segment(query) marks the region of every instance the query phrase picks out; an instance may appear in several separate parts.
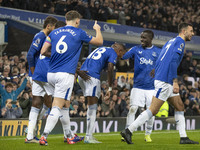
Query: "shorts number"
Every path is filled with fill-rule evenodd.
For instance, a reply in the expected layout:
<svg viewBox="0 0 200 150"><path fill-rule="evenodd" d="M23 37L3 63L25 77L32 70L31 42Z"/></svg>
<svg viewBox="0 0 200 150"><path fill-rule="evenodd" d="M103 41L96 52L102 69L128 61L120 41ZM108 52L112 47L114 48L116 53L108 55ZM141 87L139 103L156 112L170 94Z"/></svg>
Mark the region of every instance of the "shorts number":
<svg viewBox="0 0 200 150"><path fill-rule="evenodd" d="M68 48L68 47L67 43L63 41L65 39L66 35L65 35L63 36L62 36L56 45L56 51L60 54L62 54L66 52ZM62 48L62 49L59 48L63 47Z"/></svg>
<svg viewBox="0 0 200 150"><path fill-rule="evenodd" d="M103 53L107 50L104 48L98 48L92 52L88 57L89 58L93 58L91 59L97 60L101 58L102 54Z"/></svg>

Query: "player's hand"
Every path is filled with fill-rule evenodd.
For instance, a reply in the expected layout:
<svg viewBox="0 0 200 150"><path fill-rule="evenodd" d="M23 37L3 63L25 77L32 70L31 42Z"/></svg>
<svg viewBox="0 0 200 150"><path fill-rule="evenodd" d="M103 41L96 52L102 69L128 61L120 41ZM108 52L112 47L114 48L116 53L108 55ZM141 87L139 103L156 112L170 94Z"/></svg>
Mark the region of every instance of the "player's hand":
<svg viewBox="0 0 200 150"><path fill-rule="evenodd" d="M87 71L82 70L78 70L77 73L84 81L86 81L90 80L91 77L85 73L87 73Z"/></svg>
<svg viewBox="0 0 200 150"><path fill-rule="evenodd" d="M177 94L178 92L179 94L179 86L177 82L173 82L173 93Z"/></svg>
<svg viewBox="0 0 200 150"><path fill-rule="evenodd" d="M95 20L95 23L93 27L94 30L100 30L102 28L97 24L97 20Z"/></svg>
<svg viewBox="0 0 200 150"><path fill-rule="evenodd" d="M150 73L150 75L153 79L155 76L155 69L152 69Z"/></svg>

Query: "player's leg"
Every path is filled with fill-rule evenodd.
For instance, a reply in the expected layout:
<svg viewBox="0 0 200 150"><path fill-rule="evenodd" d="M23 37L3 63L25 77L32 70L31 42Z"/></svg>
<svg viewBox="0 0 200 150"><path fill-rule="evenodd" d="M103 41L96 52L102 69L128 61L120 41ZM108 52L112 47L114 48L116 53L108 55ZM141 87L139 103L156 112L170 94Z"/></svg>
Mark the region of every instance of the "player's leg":
<svg viewBox="0 0 200 150"><path fill-rule="evenodd" d="M35 128L37 123L37 119L39 114L40 109L43 103L42 96L44 96L45 93L39 82L35 81L33 81L32 91L33 95L32 106L29 114L29 118L28 131L27 136L25 142L26 143L38 143L37 137L36 139L35 137Z"/></svg>
<svg viewBox="0 0 200 150"><path fill-rule="evenodd" d="M122 138L123 136L128 144L133 144L132 142L131 135L132 137L132 132L134 132L138 127L142 125L154 115L158 112L160 107L161 107L164 102L164 101L161 100L155 97L153 97L151 105L148 109L141 113L133 123L126 129L121 132Z"/></svg>
<svg viewBox="0 0 200 150"><path fill-rule="evenodd" d="M179 131L180 139L180 144L199 144L199 142L197 142L190 140L187 136L185 126L184 108L184 105L180 97L180 95L174 95L168 99L168 102L172 105L174 106L175 110L175 119L177 127Z"/></svg>
<svg viewBox="0 0 200 150"><path fill-rule="evenodd" d="M85 137L80 137L76 134L73 134L71 130L70 123L69 109L70 105L70 101L68 100L64 102L66 103L65 104L62 110L61 111L61 115L60 120L63 128L64 136L64 142L67 142L69 144L74 144L83 140L84 138Z"/></svg>
<svg viewBox="0 0 200 150"><path fill-rule="evenodd" d="M52 103L52 96L50 95L45 94L44 98L43 96L44 101L43 105L38 117L38 121L42 119L44 115L48 110L50 107L51 109Z"/></svg>
<svg viewBox="0 0 200 150"><path fill-rule="evenodd" d="M170 94L169 91L169 85L163 82L157 81L155 81L155 89L154 94L151 105L150 105L149 109L148 109L140 114L136 120L126 129L121 132L122 138L123 136L128 144L133 144L132 141L131 136L132 138L132 132L134 132L138 127L142 125L153 116L155 116L164 102L165 101L166 101Z"/></svg>
<svg viewBox="0 0 200 150"><path fill-rule="evenodd" d="M44 131L40 140L40 144L43 145L47 145L47 141L46 141L48 134L52 131L56 124L58 120L61 115L61 111L63 107L65 104L65 100L70 99L73 87L74 79L74 75L66 73L48 73L47 77L48 79L49 84L54 85L55 85L54 95L53 93L54 98L51 111L49 115L48 116L44 130Z"/></svg>
<svg viewBox="0 0 200 150"><path fill-rule="evenodd" d="M64 105L65 101L63 98L55 97L54 96L53 105L52 103L52 108L49 115L48 115L46 123L44 130L44 131L41 138L39 142L40 142L41 145L48 145L46 140L50 132L52 131L56 124L58 120L61 115L61 111Z"/></svg>
<svg viewBox="0 0 200 150"><path fill-rule="evenodd" d="M127 115L126 126L125 128L128 128L135 119L136 111L137 113L139 103L142 103L139 101L145 101L141 99L142 96L140 94L144 95L143 94L143 93L138 94L137 90L139 89L133 88L132 88L130 96L130 107L129 111ZM144 103L143 106L144 108Z"/></svg>
<svg viewBox="0 0 200 150"><path fill-rule="evenodd" d="M98 98L96 97L92 97L88 96L87 99L88 104L87 117L87 123L86 134L85 141L83 142L88 143L100 143L100 142L94 139L93 135L94 127L96 119L96 114L97 108Z"/></svg>
<svg viewBox="0 0 200 150"><path fill-rule="evenodd" d="M147 125L145 131L146 131L145 134L145 141L148 142L152 142L152 140L150 136L152 132L154 120L155 120L155 116L154 116L147 121ZM154 91L155 90L144 90L145 92L144 91L146 100L146 104L147 110L149 108L151 104Z"/></svg>
<svg viewBox="0 0 200 150"><path fill-rule="evenodd" d="M96 119L96 115L98 99L100 96L101 91L100 84L100 80L90 77L92 78L88 81L84 81L81 77L78 77L79 81L79 84L82 90L84 95L86 98L88 103L87 116L87 121L86 136L84 142L85 143L100 143L100 142L96 140L93 136L94 127Z"/></svg>

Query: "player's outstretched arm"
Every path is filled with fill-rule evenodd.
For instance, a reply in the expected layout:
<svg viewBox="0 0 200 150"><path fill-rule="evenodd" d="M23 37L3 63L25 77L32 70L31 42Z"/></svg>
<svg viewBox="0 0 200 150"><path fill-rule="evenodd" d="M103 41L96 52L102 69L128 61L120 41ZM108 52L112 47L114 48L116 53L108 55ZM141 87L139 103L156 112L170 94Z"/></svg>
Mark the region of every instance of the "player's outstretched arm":
<svg viewBox="0 0 200 150"><path fill-rule="evenodd" d="M99 46L103 44L103 37L101 33L101 28L97 23L97 21L95 21L95 23L93 27L93 28L96 32L96 37L93 37L91 41L89 43L94 45Z"/></svg>

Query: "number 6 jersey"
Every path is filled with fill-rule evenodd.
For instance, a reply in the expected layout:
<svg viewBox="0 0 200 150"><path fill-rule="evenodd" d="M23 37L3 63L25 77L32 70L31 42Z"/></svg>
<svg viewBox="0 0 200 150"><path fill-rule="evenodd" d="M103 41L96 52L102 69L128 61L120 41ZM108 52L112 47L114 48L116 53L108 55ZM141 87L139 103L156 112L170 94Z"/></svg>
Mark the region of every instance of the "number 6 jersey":
<svg viewBox="0 0 200 150"><path fill-rule="evenodd" d="M89 43L92 38L92 36L87 35L86 32L81 29L73 27L74 26L65 26L52 31L45 41L51 44L51 55L48 72L65 72L73 74L75 74L76 69L80 54L83 42Z"/></svg>

